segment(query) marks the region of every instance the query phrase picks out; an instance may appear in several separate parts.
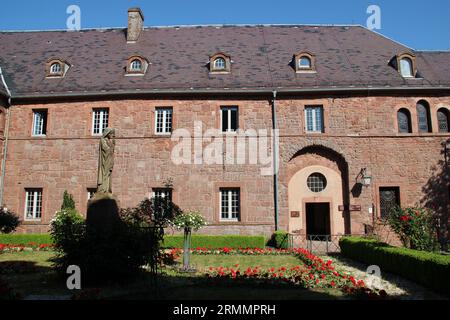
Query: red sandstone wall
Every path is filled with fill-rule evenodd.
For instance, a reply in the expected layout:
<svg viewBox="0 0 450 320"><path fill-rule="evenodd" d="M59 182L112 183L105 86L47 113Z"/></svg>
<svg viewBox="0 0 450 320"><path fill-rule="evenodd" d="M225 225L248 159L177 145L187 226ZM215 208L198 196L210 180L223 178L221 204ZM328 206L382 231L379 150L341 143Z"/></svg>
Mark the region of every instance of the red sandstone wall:
<svg viewBox="0 0 450 320"><path fill-rule="evenodd" d="M42 222L24 223L21 231L42 232L61 204L63 191L66 189L74 195L79 211L85 212L87 199L86 188L96 186L98 137L91 136L92 108L110 107L110 126L117 129L116 158L113 176L113 190L123 207L134 206L150 193L151 187L162 187L166 178L172 178L174 183L174 200L182 209L199 209L212 225L202 231L206 233L270 233L273 228L273 180L271 176L261 176L257 165L174 165L169 158L173 144L169 138L154 136L154 106L172 106L174 113L173 129L184 128L192 131L195 119L203 122L203 128L219 127L219 109L221 105L239 105L240 128L271 129L271 106L267 100L187 100L183 101L124 100L118 101L59 103L32 105L17 105L12 107L5 194L5 204L23 217L25 191L26 187L41 187L45 190ZM360 98L332 98L308 100L279 100L277 104L280 133L280 227L288 229L287 186L290 172L301 169L289 160L300 149L312 143L324 145L342 155L348 163L350 189L361 168L369 167L374 182L357 197L350 196L350 203L362 205L362 212L351 212L351 232L363 233L363 223L371 223L368 207L378 203L378 187L383 186L400 186L402 205L413 205L424 198L422 189L437 170L438 162L443 159L441 145L450 135L437 133L436 112L438 106L450 107L450 98L411 97L364 97ZM218 190L219 186L239 186L242 191L242 222L230 224L218 223ZM325 133L318 135L304 135L303 110L307 104L323 104L325 111ZM415 107L416 102L424 98L430 103L434 134L418 134ZM48 108L49 119L47 138L31 138L32 108ZM413 133L405 135L397 134L396 112L399 107L407 107L411 110Z"/></svg>

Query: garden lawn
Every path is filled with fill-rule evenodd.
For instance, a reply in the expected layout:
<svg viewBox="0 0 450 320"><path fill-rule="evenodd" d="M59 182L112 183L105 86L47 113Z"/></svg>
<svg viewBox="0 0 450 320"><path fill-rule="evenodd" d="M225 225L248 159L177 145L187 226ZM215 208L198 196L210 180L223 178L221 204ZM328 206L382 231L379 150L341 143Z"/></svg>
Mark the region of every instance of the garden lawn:
<svg viewBox="0 0 450 320"><path fill-rule="evenodd" d="M182 258L178 258L175 265L164 267L158 281L160 285L157 297L154 288L150 286L150 274L146 272L140 275L134 280L120 284L102 286L100 297L108 299L178 299L183 300L196 299L200 300L215 299L238 299L242 300L255 299L269 300L276 299L347 299L339 290L309 290L292 287L254 284L236 285L211 286L205 275L208 267L234 267L237 263L242 268L259 266L265 268L291 267L300 264L300 260L292 256L258 256L236 255L191 255L191 264L197 268L197 273L182 273L178 271L182 263ZM33 252L23 251L21 252L0 253L0 277L7 281L12 288L24 298L35 296L70 296L75 292L68 290L65 286L65 280L58 279L56 274L51 267L51 260L55 253L51 251L37 251Z"/></svg>
<svg viewBox="0 0 450 320"><path fill-rule="evenodd" d="M218 267L222 266L225 268L234 268L237 263L241 269L245 269L248 267L254 267L258 266L263 269L268 269L273 267L277 269L281 267L293 267L297 265L302 264L299 259L291 255L261 256L237 255L191 255L191 266L203 271L209 269L209 267ZM178 259L182 264L182 256Z"/></svg>

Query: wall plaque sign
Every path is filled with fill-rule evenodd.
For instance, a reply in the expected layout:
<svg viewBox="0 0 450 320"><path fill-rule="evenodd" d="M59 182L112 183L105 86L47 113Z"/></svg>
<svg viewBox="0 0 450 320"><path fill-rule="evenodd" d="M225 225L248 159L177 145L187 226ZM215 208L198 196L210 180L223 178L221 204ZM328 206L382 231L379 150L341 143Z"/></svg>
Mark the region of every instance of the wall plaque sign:
<svg viewBox="0 0 450 320"><path fill-rule="evenodd" d="M300 212L298 211L291 211L290 214L292 218L296 218L300 217Z"/></svg>
<svg viewBox="0 0 450 320"><path fill-rule="evenodd" d="M361 211L361 205L339 205L338 208L339 211Z"/></svg>

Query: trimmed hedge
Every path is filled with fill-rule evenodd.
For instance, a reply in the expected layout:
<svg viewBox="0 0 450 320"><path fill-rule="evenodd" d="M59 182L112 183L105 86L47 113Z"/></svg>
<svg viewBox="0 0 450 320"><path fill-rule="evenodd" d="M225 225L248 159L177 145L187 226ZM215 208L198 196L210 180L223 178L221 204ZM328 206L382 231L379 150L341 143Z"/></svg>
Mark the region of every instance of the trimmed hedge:
<svg viewBox="0 0 450 320"><path fill-rule="evenodd" d="M191 242L192 248L200 247L215 248L231 247L236 248L240 247L245 248L265 248L265 244L266 240L264 236L252 236L230 235L192 235ZM7 244L25 245L31 242L35 242L36 245L45 244L53 244L50 234L0 234L0 243ZM166 235L164 238L164 243L161 245L166 248L183 248L183 235Z"/></svg>
<svg viewBox="0 0 450 320"><path fill-rule="evenodd" d="M278 249L287 249L289 246L289 233L285 231L275 231L272 236L269 242L271 246L272 246Z"/></svg>
<svg viewBox="0 0 450 320"><path fill-rule="evenodd" d="M397 274L438 292L450 294L450 255L443 255L435 253L420 251L404 248L393 247L387 244L379 242L375 240L356 237L345 237L340 239L339 243L342 255L371 265L378 265L382 271L391 272Z"/></svg>
<svg viewBox="0 0 450 320"><path fill-rule="evenodd" d="M252 236L230 235L192 235L191 240L191 248L203 247L210 248L222 248L226 247L239 248L239 247L246 248L265 248L265 243L266 241L264 236ZM166 248L183 248L183 235L166 235L163 242L162 246Z"/></svg>
<svg viewBox="0 0 450 320"><path fill-rule="evenodd" d="M53 242L51 238L50 234L0 234L0 243L3 244L26 245L32 242L36 243L36 245L45 244L52 244Z"/></svg>

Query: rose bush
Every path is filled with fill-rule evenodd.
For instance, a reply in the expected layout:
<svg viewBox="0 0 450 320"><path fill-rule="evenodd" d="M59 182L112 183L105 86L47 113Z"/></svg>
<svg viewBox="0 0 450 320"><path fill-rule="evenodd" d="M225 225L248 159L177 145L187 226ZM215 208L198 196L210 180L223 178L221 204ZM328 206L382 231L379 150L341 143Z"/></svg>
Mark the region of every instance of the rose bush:
<svg viewBox="0 0 450 320"><path fill-rule="evenodd" d="M405 247L418 250L429 251L434 251L438 249L437 232L435 215L431 209L419 207L412 207L406 208L396 207L389 216L387 222L392 229L399 237Z"/></svg>

